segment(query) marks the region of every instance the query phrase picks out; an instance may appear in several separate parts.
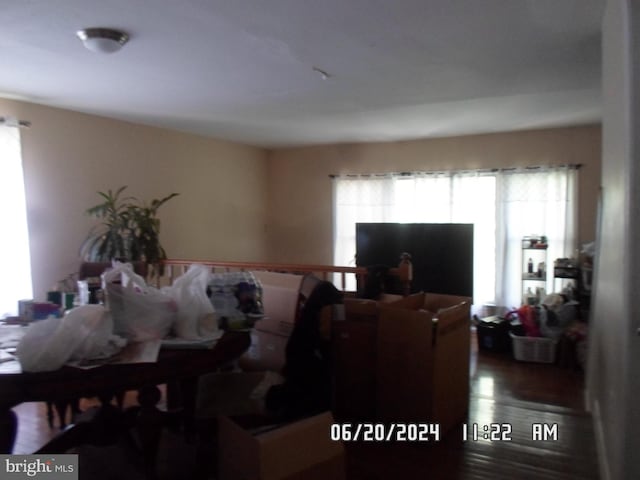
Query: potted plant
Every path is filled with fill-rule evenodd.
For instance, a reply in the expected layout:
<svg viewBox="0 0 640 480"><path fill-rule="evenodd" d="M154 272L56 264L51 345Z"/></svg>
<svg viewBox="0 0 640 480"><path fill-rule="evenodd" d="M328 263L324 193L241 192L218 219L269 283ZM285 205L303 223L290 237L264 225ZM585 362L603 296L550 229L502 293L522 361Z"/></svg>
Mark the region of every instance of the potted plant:
<svg viewBox="0 0 640 480"><path fill-rule="evenodd" d="M130 196L122 196L127 186L122 186L117 191L98 192L104 201L86 210L87 214L101 220L101 223L93 228L81 246L81 255L84 260L90 262L108 262L115 259L130 262L141 261L149 265L156 265L166 258L166 253L160 242L159 236L160 230L160 221L157 215L158 209L169 200L179 194L173 193L161 199L154 199L148 204Z"/></svg>

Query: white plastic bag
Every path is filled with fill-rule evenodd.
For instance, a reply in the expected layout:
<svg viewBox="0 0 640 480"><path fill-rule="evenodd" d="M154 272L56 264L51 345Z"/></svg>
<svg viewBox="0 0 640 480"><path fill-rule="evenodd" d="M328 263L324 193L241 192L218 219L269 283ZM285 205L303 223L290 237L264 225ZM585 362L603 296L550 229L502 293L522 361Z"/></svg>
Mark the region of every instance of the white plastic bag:
<svg viewBox="0 0 640 480"><path fill-rule="evenodd" d="M177 308L176 318L173 327L173 331L177 337L190 340L194 340L211 336L219 330L215 314L214 308L207 295L207 289L210 273L209 267L199 264L192 264L186 272L175 280L172 285L163 288L162 292L167 294L175 301Z"/></svg>
<svg viewBox="0 0 640 480"><path fill-rule="evenodd" d="M30 324L25 334L16 348L16 355L20 361L23 370L27 372L49 371L56 370L72 359L89 359L112 355L124 346L125 341L112 335L112 321L102 305L86 305L72 309L62 318L56 318L52 317Z"/></svg>
<svg viewBox="0 0 640 480"><path fill-rule="evenodd" d="M127 343L126 339L113 334L113 320L110 312L105 310L102 305L85 305L73 309L68 312L64 319L73 328L81 331L84 338L80 344L73 352L71 356L71 360L91 360L108 358L119 352Z"/></svg>
<svg viewBox="0 0 640 480"><path fill-rule="evenodd" d="M62 318L50 317L49 318L32 323L16 348L16 354L24 371L31 372L56 370L69 360L72 351L68 346L81 341L80 337L74 338L74 332L65 332L62 323Z"/></svg>
<svg viewBox="0 0 640 480"><path fill-rule="evenodd" d="M143 278L135 273L131 264L116 263L114 267L105 271L102 275L102 282L106 289L108 306L112 314L115 334L122 336L131 341L144 341L164 338L169 332L176 318L176 304L169 295L152 286L148 286Z"/></svg>

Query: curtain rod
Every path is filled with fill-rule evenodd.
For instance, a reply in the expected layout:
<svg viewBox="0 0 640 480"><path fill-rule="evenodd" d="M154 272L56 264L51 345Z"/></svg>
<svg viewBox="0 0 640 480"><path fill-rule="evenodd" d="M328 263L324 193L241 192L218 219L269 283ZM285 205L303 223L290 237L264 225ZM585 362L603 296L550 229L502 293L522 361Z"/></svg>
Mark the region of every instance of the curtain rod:
<svg viewBox="0 0 640 480"><path fill-rule="evenodd" d="M532 171L550 168L558 168L579 169L584 165L579 163L577 164L539 165L535 166L515 167L506 167L481 169L447 170L419 171L388 172L384 173L357 173L335 174L329 174L329 178L350 177L371 177L406 176L430 174L451 173L490 173L507 172Z"/></svg>
<svg viewBox="0 0 640 480"><path fill-rule="evenodd" d="M0 116L0 125L4 125L12 127L23 128L27 128L31 127L31 122L26 120L20 120L10 116L4 117L6 116Z"/></svg>

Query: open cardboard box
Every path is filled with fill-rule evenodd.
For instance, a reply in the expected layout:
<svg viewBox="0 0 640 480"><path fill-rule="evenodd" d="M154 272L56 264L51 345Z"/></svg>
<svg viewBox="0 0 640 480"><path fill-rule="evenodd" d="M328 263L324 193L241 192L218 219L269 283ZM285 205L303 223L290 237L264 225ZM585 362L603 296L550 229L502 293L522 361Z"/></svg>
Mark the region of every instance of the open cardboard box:
<svg viewBox="0 0 640 480"><path fill-rule="evenodd" d="M330 428L335 419L328 412L291 423L253 430L243 426L232 418L223 416L219 417L219 480L318 480L333 479L342 480L346 479L344 453L344 446L341 441L331 441Z"/></svg>
<svg viewBox="0 0 640 480"><path fill-rule="evenodd" d="M335 365L334 374L334 412L337 418L342 421L376 421L376 388L378 339L380 307L391 305L409 309L420 309L424 303L424 293L407 296L384 294L377 300L353 298L344 298L344 321L337 321L332 323L332 353Z"/></svg>
<svg viewBox="0 0 640 480"><path fill-rule="evenodd" d="M425 310L435 315L443 309L455 306L465 302L471 304L471 298L463 296L423 292L418 292L386 303L394 307L410 309L411 310Z"/></svg>
<svg viewBox="0 0 640 480"><path fill-rule="evenodd" d="M421 292L407 296L386 295L378 301L365 299L344 299L344 320L332 324L332 346L335 365L334 374L334 412L340 421L372 421L382 419L386 421L416 420L427 421L432 416L434 396L439 398L447 396L465 397L465 389L433 388L447 382L446 376L449 367L455 372L453 378L460 386L468 376L463 365L468 354L460 349L460 345L468 344L469 311L470 299L466 297ZM452 409L456 412L466 408L468 399L449 400L462 406ZM450 324L460 325L465 324L452 335L445 335L452 330ZM451 423L444 412L445 424ZM447 402L445 398L439 401L438 406ZM439 315L442 321L433 322ZM437 323L443 327L437 332ZM385 312L383 321L380 314ZM439 365L434 369L434 361Z"/></svg>
<svg viewBox="0 0 640 480"><path fill-rule="evenodd" d="M469 404L470 316L471 298L427 293L413 295L392 304L380 307L378 322L376 378L376 412L379 420L389 422L417 422L440 423L441 436L466 417Z"/></svg>
<svg viewBox="0 0 640 480"><path fill-rule="evenodd" d="M333 411L337 418L342 421L375 421L376 364L377 336L377 325L379 310L379 305L377 301L360 299L344 299L344 321L334 321L331 326L332 346L332 354L334 361L334 388Z"/></svg>

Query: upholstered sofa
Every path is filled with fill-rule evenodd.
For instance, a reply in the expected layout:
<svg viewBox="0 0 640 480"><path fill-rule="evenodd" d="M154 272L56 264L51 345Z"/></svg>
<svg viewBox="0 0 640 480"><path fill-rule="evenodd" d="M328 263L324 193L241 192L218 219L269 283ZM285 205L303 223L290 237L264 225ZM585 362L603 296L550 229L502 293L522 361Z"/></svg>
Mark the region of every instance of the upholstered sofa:
<svg viewBox="0 0 640 480"><path fill-rule="evenodd" d="M315 276L265 271L256 271L252 272L262 287L262 300L264 311L264 318L256 322L251 333L251 345L248 351L239 361L239 366L245 371L281 371L285 361L285 347L300 312L302 301L307 296L315 282Z"/></svg>

